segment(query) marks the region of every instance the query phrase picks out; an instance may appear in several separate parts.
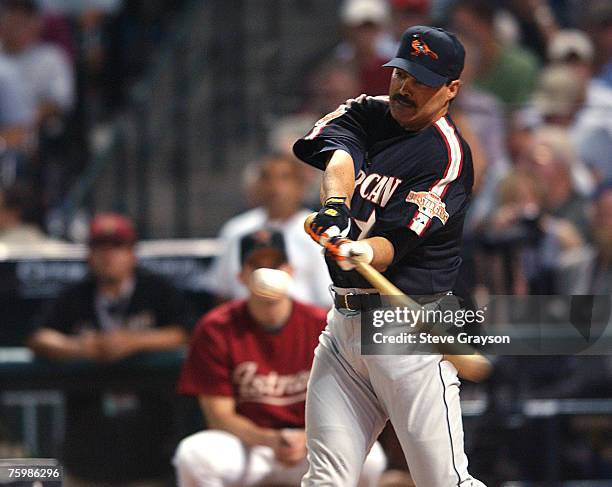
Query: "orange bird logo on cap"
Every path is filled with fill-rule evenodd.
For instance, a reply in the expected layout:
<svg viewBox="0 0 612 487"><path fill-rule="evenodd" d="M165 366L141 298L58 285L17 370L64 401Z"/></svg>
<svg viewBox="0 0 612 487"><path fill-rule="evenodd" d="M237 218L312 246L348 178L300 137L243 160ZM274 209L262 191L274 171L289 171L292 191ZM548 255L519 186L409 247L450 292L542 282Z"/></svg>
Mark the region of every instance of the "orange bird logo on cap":
<svg viewBox="0 0 612 487"><path fill-rule="evenodd" d="M414 38L411 44L412 50L411 54L415 56L424 55L429 56L434 59L438 59L438 55L432 50L429 47L423 40L417 37L418 38Z"/></svg>

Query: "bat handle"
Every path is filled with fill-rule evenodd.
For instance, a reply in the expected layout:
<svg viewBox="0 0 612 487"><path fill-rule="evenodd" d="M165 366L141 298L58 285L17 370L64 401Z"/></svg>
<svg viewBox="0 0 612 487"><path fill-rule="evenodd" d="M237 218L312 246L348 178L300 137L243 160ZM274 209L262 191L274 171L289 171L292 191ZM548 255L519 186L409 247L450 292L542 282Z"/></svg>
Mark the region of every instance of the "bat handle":
<svg viewBox="0 0 612 487"><path fill-rule="evenodd" d="M314 212L310 214L309 214L305 220L304 221L304 230L311 238L313 240L320 245L321 245L321 243L319 237L312 231L311 226L312 223L317 214L318 213Z"/></svg>

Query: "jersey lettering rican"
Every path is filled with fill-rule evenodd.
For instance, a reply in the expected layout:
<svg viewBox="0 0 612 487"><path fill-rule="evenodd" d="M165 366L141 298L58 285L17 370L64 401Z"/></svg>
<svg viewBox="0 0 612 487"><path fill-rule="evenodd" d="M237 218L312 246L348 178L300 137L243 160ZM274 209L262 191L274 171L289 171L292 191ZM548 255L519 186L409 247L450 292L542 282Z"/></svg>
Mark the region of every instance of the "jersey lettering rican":
<svg viewBox="0 0 612 487"><path fill-rule="evenodd" d="M188 357L184 365L179 382L179 392L190 395L230 396L236 398L236 411L261 427L276 428L303 428L306 388L319 335L325 326L326 312L319 308L294 301L290 317L281 329L268 331L256 324L249 311L245 300L226 303L212 310L200 320L191 339Z"/></svg>
<svg viewBox="0 0 612 487"><path fill-rule="evenodd" d="M340 149L351 154L355 165L355 188L351 203L352 226L349 237L354 240L383 235L393 244L395 252L394 261L383 274L405 293L413 295L429 295L452 290L461 264L460 249L464 221L473 185L473 166L469 147L448 115L441 118L433 124L418 132L410 132L402 128L391 115L387 96L373 97L362 95L356 99L350 100L317 122L311 132L294 144L294 151L299 159L322 170L334 151ZM326 259L334 285L341 287L371 288L370 284L355 271L343 272L332 259Z"/></svg>

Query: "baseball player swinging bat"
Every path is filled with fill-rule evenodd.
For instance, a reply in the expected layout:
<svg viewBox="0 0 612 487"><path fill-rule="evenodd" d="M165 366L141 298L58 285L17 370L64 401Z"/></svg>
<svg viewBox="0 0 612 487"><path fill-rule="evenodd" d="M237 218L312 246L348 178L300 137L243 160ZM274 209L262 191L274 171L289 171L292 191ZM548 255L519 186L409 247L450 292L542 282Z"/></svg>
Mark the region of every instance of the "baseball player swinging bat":
<svg viewBox="0 0 612 487"><path fill-rule="evenodd" d="M444 355L444 359L452 363L456 367L459 377L475 382L479 382L487 378L492 369L491 363L481 354L467 344L446 343L437 345L439 351ZM355 269L383 295L392 297L397 305L415 310L420 309L420 305L402 292L370 264L363 262L355 261ZM317 214L316 212L309 215L304 222L304 229L314 241L323 246L318 236L311 231L311 223ZM445 336L444 332L432 328L426 332L435 336Z"/></svg>

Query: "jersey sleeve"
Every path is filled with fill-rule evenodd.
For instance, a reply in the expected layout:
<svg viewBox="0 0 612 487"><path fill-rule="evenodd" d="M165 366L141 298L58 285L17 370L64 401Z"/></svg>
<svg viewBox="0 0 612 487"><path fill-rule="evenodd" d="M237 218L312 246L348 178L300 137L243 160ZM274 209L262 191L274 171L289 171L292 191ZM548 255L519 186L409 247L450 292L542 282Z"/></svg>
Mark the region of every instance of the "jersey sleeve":
<svg viewBox="0 0 612 487"><path fill-rule="evenodd" d="M462 143L454 127L444 120L435 126L441 138L431 140L432 144L423 150L420 163L415 165L415 173L401 184L397 195L377 216L376 222L369 236L382 236L391 241L395 250L394 262L398 261L426 238L447 226L455 225L458 218L463 216L469 202L473 183L471 156L468 146Z"/></svg>
<svg viewBox="0 0 612 487"><path fill-rule="evenodd" d="M294 152L297 157L307 163L319 169L325 170L325 164L334 150L343 150L349 153L354 161L356 175L364 160L367 144L367 136L373 113L371 99L364 94L355 99L351 99L341 105L334 111L321 118L307 135L296 142L293 147Z"/></svg>
<svg viewBox="0 0 612 487"><path fill-rule="evenodd" d="M181 394L196 396L200 395L233 396L233 388L231 374L231 367L228 343L221 326L206 315L197 326L190 344L187 358L183 366L179 380L178 389Z"/></svg>

